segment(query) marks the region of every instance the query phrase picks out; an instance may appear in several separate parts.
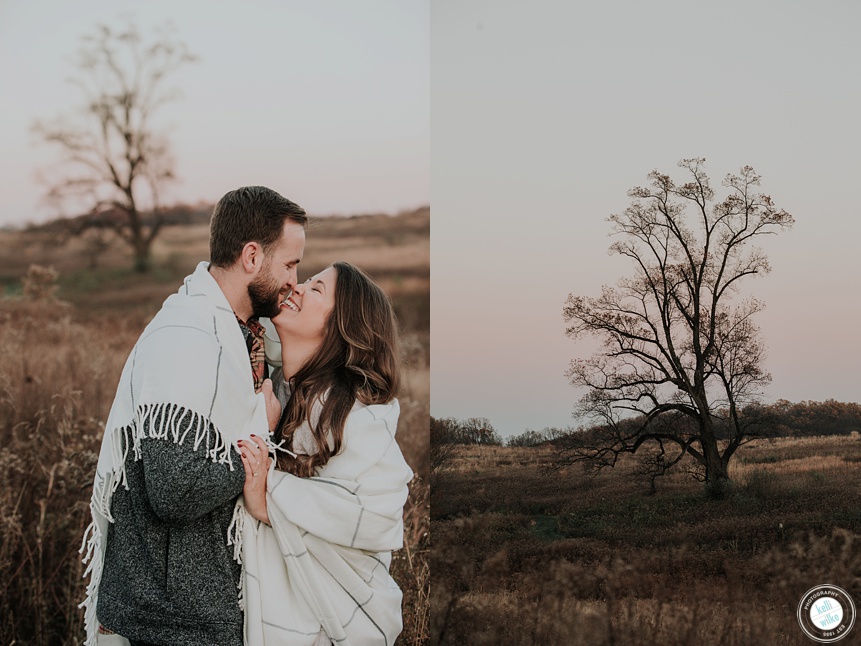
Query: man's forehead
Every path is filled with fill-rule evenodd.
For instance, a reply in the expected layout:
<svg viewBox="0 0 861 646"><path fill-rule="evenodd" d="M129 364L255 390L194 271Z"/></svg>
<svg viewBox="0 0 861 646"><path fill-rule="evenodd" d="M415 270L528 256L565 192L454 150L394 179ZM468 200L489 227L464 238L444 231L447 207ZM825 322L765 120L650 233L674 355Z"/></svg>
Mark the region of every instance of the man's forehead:
<svg viewBox="0 0 861 646"><path fill-rule="evenodd" d="M285 232L300 232L304 235L306 229L306 225L288 218L289 219L285 219L283 229L284 227Z"/></svg>
<svg viewBox="0 0 861 646"><path fill-rule="evenodd" d="M306 240L304 227L300 224L288 221L285 225L284 231L280 245L283 250L288 253L297 253L301 256L304 249L305 241Z"/></svg>
<svg viewBox="0 0 861 646"><path fill-rule="evenodd" d="M282 238L288 239L298 237L304 239L305 235L305 226L297 222L287 219L284 223L282 231Z"/></svg>

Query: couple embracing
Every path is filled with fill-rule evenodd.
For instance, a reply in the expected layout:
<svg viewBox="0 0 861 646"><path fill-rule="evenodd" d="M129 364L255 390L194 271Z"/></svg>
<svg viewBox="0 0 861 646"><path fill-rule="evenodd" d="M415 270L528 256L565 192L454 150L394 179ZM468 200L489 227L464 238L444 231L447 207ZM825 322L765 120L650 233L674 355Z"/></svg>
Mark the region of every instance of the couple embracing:
<svg viewBox="0 0 861 646"><path fill-rule="evenodd" d="M216 206L212 215L209 263L201 263L144 330L126 363L104 432L91 503L93 521L83 539L90 580L84 605L87 644L169 645L265 645L392 644L402 628L400 591L388 572L392 551L402 547L402 513L412 475L395 441L399 377L396 322L389 299L369 277L350 264L337 262L299 285L296 272L304 251L307 216L301 207L265 187L246 187L227 193Z"/></svg>

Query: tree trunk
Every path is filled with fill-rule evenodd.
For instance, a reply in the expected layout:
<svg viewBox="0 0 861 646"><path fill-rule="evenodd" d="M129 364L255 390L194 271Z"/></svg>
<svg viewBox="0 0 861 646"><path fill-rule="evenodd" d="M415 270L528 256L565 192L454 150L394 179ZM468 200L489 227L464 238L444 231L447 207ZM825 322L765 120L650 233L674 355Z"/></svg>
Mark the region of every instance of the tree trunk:
<svg viewBox="0 0 861 646"><path fill-rule="evenodd" d="M126 192L128 199L128 203L124 208L127 214L130 236L130 241L134 254L134 270L140 273L145 273L149 271L150 267L150 254L151 240L148 238L146 229L143 224L141 214L137 211L130 185Z"/></svg>
<svg viewBox="0 0 861 646"><path fill-rule="evenodd" d="M151 267L150 245L144 240L139 239L135 241L134 250L134 270L140 273L148 273Z"/></svg>
<svg viewBox="0 0 861 646"><path fill-rule="evenodd" d="M727 466L722 459L719 451L711 417L706 413L705 418L701 420L702 428L702 447L706 470L706 483L712 483L729 480Z"/></svg>

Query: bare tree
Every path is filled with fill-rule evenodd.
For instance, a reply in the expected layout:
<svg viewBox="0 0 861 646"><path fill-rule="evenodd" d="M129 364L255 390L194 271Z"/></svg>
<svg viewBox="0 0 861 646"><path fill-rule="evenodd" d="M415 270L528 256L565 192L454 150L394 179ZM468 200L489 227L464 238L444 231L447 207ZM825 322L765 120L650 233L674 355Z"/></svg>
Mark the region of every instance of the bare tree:
<svg viewBox="0 0 861 646"><path fill-rule="evenodd" d="M146 271L149 266L151 245L162 225L159 196L164 186L175 178L174 163L167 138L154 123L155 114L167 102L176 98L176 92L164 87L166 78L183 64L194 60L184 44L176 41L166 28L150 43L145 43L136 27L130 25L119 32L100 24L94 34L84 37L77 61L78 75L74 80L87 99L79 113L59 118L50 123L36 122L32 129L45 141L60 148L61 159L54 173L47 179L49 200L59 205L69 203L88 212L86 217L75 219L71 228L74 234L90 228L111 229L133 249L136 270Z"/></svg>
<svg viewBox="0 0 861 646"><path fill-rule="evenodd" d="M482 417L473 417L465 420L460 424L460 434L461 442L467 444L491 445L502 446L502 440L492 425L489 419Z"/></svg>
<svg viewBox="0 0 861 646"><path fill-rule="evenodd" d="M561 445L558 463L586 460L597 467L614 466L619 456L650 446L641 464L653 475L661 475L687 455L696 460L698 477L712 483L728 479L728 465L736 450L759 432L755 417L745 418L743 407L757 402L772 377L762 368L765 351L754 317L764 305L753 298L740 299L738 289L744 279L771 270L766 256L755 244L758 239L793 224L792 215L775 207L770 197L756 191L761 179L749 165L724 180L728 195L718 203L703 168L704 159L684 159L678 164L691 175L682 184L655 170L649 176L651 186L630 190L631 204L623 213L609 217L616 240L610 250L631 260L634 274L621 280L615 288L605 286L597 299L569 295L563 310L569 337L598 336L603 347L589 359L572 361L567 375L573 385L587 388L575 411L598 425L592 431Z"/></svg>

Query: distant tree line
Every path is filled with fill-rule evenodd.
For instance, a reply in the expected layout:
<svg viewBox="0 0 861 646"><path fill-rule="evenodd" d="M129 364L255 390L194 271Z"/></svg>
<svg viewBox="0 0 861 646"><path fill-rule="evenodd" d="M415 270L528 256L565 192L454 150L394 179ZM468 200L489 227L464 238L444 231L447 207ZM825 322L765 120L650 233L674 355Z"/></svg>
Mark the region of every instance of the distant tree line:
<svg viewBox="0 0 861 646"><path fill-rule="evenodd" d="M775 434L779 436L794 436L799 437L849 434L855 432L861 433L861 404L839 402L833 399L829 399L823 402L805 401L794 403L781 399L763 408L772 418Z"/></svg>
<svg viewBox="0 0 861 646"><path fill-rule="evenodd" d="M31 224L24 228L29 234L35 234L43 245L53 248L61 247L74 238L80 238L84 243L82 253L89 258L89 269L96 269L104 252L112 246L116 237L123 238L117 232L118 228L122 228L128 215L118 208L106 208L95 212L82 214L74 217L63 217L38 224ZM142 226L160 230L163 226L176 226L209 225L214 204L203 202L194 205L180 204L160 207L153 211L139 214L139 221Z"/></svg>
<svg viewBox="0 0 861 646"><path fill-rule="evenodd" d="M782 399L770 404L749 405L742 409L732 424L722 415L715 415L714 420L715 434L718 440L727 441L734 435L736 422L742 424L750 438L785 437L802 437L836 435L848 435L854 432L861 433L861 404L840 402L830 399L823 402L811 401L792 402ZM545 440L557 445L593 443L609 430L601 425L561 433L556 429L549 429L556 432ZM666 419L661 423L669 428L661 430L676 432L694 430L684 428L685 425L693 425L692 421L682 416ZM517 443L528 438L530 431L520 436L509 438L509 446L522 446L531 444ZM642 423L638 418L631 418L620 422L621 426L629 425L633 429Z"/></svg>
<svg viewBox="0 0 861 646"><path fill-rule="evenodd" d="M861 404L840 402L831 399L821 402L807 400L796 403L781 399L771 404L746 406L742 412L743 421L751 427L753 435L760 437L798 437L840 435L847 435L853 432L861 433ZM471 418L464 420L430 417L431 446L436 447L462 445L488 445L516 447L531 447L547 443L558 444L574 441L591 441L604 430L599 426L576 429L570 426L564 428L546 427L541 430L528 429L522 433L503 440L486 418ZM731 437L732 430L721 416L715 418L716 433L720 439L725 440ZM686 418L677 418L670 423L677 425L691 423ZM632 417L627 423L636 426L640 422Z"/></svg>
<svg viewBox="0 0 861 646"><path fill-rule="evenodd" d="M546 427L539 431L528 429L522 434L511 436L506 440L506 445L510 447L528 447L537 446L567 436L576 431L571 427L562 428Z"/></svg>
<svg viewBox="0 0 861 646"><path fill-rule="evenodd" d="M451 417L445 418L438 418L430 417L431 445L438 445L450 444L457 445L492 445L499 446L503 445L503 441L488 419L481 417L476 417L460 420Z"/></svg>
<svg viewBox="0 0 861 646"><path fill-rule="evenodd" d="M32 224L27 227L28 231L64 234L69 237L80 235L89 230L112 230L117 226L124 216L120 211L113 209L107 209L96 213L87 213L75 217L59 218L40 224ZM141 216L141 221L148 225L154 224L157 217L163 225L190 225L209 224L214 204L202 203L195 205L178 204L166 207L161 207L157 213L148 213Z"/></svg>

